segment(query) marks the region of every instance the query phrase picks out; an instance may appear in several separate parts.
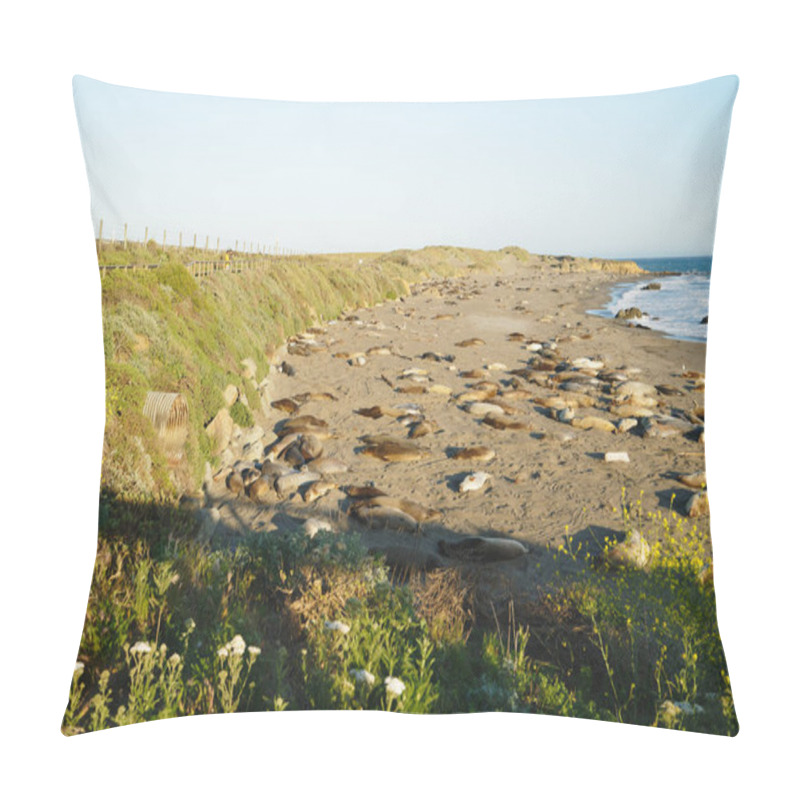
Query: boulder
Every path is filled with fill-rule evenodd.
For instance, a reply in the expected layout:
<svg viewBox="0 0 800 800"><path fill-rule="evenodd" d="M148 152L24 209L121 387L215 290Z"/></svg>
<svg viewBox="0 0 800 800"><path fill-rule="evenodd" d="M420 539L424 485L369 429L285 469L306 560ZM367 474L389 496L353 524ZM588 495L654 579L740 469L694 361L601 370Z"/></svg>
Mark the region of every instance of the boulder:
<svg viewBox="0 0 800 800"><path fill-rule="evenodd" d="M230 407L235 403L239 396L239 390L234 384L228 384L222 393L226 407Z"/></svg>
<svg viewBox="0 0 800 800"><path fill-rule="evenodd" d="M259 442L264 438L265 434L264 430L260 426L256 425L248 429L243 430L240 443L244 449L249 445Z"/></svg>
<svg viewBox="0 0 800 800"><path fill-rule="evenodd" d="M605 549L598 559L610 567L627 567L644 568L648 563L650 556L650 546L637 529L631 529L623 539Z"/></svg>
<svg viewBox="0 0 800 800"><path fill-rule="evenodd" d="M205 428L206 432L213 442L213 454L218 455L227 448L231 440L234 430L234 423L227 409L223 407Z"/></svg>
<svg viewBox="0 0 800 800"><path fill-rule="evenodd" d="M248 380L253 380L256 378L257 370L257 366L255 362L252 358L245 358L240 363L242 367L242 376Z"/></svg>
<svg viewBox="0 0 800 800"><path fill-rule="evenodd" d="M643 312L637 307L629 307L631 308L624 309L617 312L615 316L616 319L627 320L640 318L644 316Z"/></svg>
<svg viewBox="0 0 800 800"><path fill-rule="evenodd" d="M707 516L709 513L709 505L708 496L706 491L700 491L691 495L686 503L685 508L686 515L691 518L702 516Z"/></svg>

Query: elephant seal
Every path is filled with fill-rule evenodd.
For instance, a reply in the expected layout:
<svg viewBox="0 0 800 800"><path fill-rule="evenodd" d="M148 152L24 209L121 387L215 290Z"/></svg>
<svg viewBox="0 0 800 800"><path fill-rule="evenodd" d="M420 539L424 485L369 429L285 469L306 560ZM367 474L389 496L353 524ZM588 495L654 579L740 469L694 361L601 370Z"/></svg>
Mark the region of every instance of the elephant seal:
<svg viewBox="0 0 800 800"><path fill-rule="evenodd" d="M519 430L528 431L532 430L532 426L530 422L521 420L510 420L505 417L495 413L490 413L483 417L482 423L499 430Z"/></svg>
<svg viewBox="0 0 800 800"><path fill-rule="evenodd" d="M313 502L317 499L324 496L338 487L337 484L322 480L318 480L306 486L303 492L303 498L304 502L309 503Z"/></svg>
<svg viewBox="0 0 800 800"><path fill-rule="evenodd" d="M372 548L368 551L370 555L382 556L387 566L394 571L404 573L427 572L443 568L444 564L440 557L434 553L425 552L415 547L396 545L385 548Z"/></svg>
<svg viewBox="0 0 800 800"><path fill-rule="evenodd" d="M482 446L458 448L450 457L455 460L464 460L489 461L496 457L496 452L490 448Z"/></svg>
<svg viewBox="0 0 800 800"><path fill-rule="evenodd" d="M476 563L488 563L515 559L528 553L528 549L522 543L512 539L475 536L463 538L457 541L438 540L437 547L440 554L446 557Z"/></svg>
<svg viewBox="0 0 800 800"><path fill-rule="evenodd" d="M379 495L374 497L357 501L353 504L353 508L375 509L379 508L392 509L410 517L418 524L442 518L442 513L438 510L427 507L415 502L401 498L396 498L384 495Z"/></svg>
<svg viewBox="0 0 800 800"><path fill-rule="evenodd" d="M275 489L279 496L283 498L292 494L305 484L320 480L322 476L318 473L311 472L304 468L299 471L290 472L276 478L275 481Z"/></svg>
<svg viewBox="0 0 800 800"><path fill-rule="evenodd" d="M323 447L319 439L312 433L301 435L298 441L299 450L304 459L308 461L319 458L322 455Z"/></svg>
<svg viewBox="0 0 800 800"><path fill-rule="evenodd" d="M294 433L303 434L313 433L319 438L329 438L328 426L327 422L312 415L301 415L285 420L282 424L280 432L281 437Z"/></svg>
<svg viewBox="0 0 800 800"><path fill-rule="evenodd" d="M226 479L226 485L227 489L238 497L243 492L245 487L243 479L241 475L238 471L234 470L229 473Z"/></svg>
<svg viewBox="0 0 800 800"><path fill-rule="evenodd" d="M703 489L706 485L706 475L705 471L693 472L695 473L677 475L677 480L685 486L696 489Z"/></svg>
<svg viewBox="0 0 800 800"><path fill-rule="evenodd" d="M362 453L387 462L408 462L421 460L428 457L430 453L408 442L383 442L379 444L370 444L363 448Z"/></svg>
<svg viewBox="0 0 800 800"><path fill-rule="evenodd" d="M270 406L276 409L292 415L296 414L300 408L300 404L291 398L283 398L271 402Z"/></svg>
<svg viewBox="0 0 800 800"><path fill-rule="evenodd" d="M363 486L351 485L344 488L345 493L351 498L359 499L364 498L370 498L382 496L386 496L386 492L383 491L374 486L365 485Z"/></svg>
<svg viewBox="0 0 800 800"><path fill-rule="evenodd" d="M271 481L267 478L261 477L249 484L245 490L248 497L251 501L259 503L265 503L273 494L273 489Z"/></svg>

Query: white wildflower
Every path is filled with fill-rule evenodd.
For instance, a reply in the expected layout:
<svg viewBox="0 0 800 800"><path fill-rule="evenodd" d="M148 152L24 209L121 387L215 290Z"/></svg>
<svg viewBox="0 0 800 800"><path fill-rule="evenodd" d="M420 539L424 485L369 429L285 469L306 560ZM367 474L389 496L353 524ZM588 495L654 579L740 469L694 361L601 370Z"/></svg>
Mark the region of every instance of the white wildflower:
<svg viewBox="0 0 800 800"><path fill-rule="evenodd" d="M702 706L685 701L676 701L674 704L680 711L687 715L691 715L701 713L703 713L704 710Z"/></svg>
<svg viewBox="0 0 800 800"><path fill-rule="evenodd" d="M351 669L349 673L355 680L358 683L366 683L371 686L375 681L375 676L365 669Z"/></svg>
<svg viewBox="0 0 800 800"><path fill-rule="evenodd" d="M175 667L179 665L181 661L181 656L177 653L173 653L168 660L168 665Z"/></svg>
<svg viewBox="0 0 800 800"><path fill-rule="evenodd" d="M146 654L150 653L152 649L148 642L140 641L130 647L130 652L134 654L140 653L141 654Z"/></svg>
<svg viewBox="0 0 800 800"><path fill-rule="evenodd" d="M78 675L82 674L85 668L85 665L81 662L77 662L74 669L74 673L77 673Z"/></svg>
<svg viewBox="0 0 800 800"><path fill-rule="evenodd" d="M167 651L167 647L165 643L162 643L159 648L159 651L162 657L166 656Z"/></svg>
<svg viewBox="0 0 800 800"><path fill-rule="evenodd" d="M703 713L704 710L702 706L685 701L675 701L667 700L662 703L660 707L661 711L666 718L674 719L679 715L691 716L695 714Z"/></svg>
<svg viewBox="0 0 800 800"><path fill-rule="evenodd" d="M251 656L256 657L261 654L261 648L260 648L256 646L248 646L248 649L247 647L248 652Z"/></svg>
<svg viewBox="0 0 800 800"><path fill-rule="evenodd" d="M228 657L229 656L229 652L227 648L228 647L222 646L217 652L217 654L220 659L224 659Z"/></svg>
<svg viewBox="0 0 800 800"><path fill-rule="evenodd" d="M326 629L340 632L346 635L350 630L350 626L340 621L336 620L337 621L325 622L324 624Z"/></svg>
<svg viewBox="0 0 800 800"><path fill-rule="evenodd" d="M384 682L387 694L399 697L405 689L405 684L398 678L391 676L385 679Z"/></svg>
<svg viewBox="0 0 800 800"><path fill-rule="evenodd" d="M245 641L241 635L237 634L233 638L227 645L227 646L234 655L240 656L244 654L246 647Z"/></svg>

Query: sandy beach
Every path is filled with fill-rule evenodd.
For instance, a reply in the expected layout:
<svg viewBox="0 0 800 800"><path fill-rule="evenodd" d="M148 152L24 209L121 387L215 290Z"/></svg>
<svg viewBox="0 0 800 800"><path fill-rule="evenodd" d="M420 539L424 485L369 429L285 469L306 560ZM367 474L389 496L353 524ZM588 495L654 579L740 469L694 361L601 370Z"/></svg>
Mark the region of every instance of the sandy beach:
<svg viewBox="0 0 800 800"><path fill-rule="evenodd" d="M647 511L682 509L692 492L676 480L677 475L704 470L703 444L697 441L703 402L702 379L705 357L705 343L673 341L651 330L586 314L603 306L621 275L516 268L497 273L419 283L408 297L353 312L310 330L276 353L273 363L289 365L288 373L271 369L268 392L270 403L293 397L298 406L292 415L272 407L263 439L243 451L233 446L223 454L223 468L205 482L207 504L219 508L222 530L278 530L312 517L330 522L335 530L359 530L366 545L399 565L451 565L440 544L472 536L508 537L525 544L530 554L508 562L482 566L485 582L518 597L547 584L553 565L546 552L564 542L565 531L587 544L622 530L619 508L622 488ZM239 471L265 447L268 455L287 420L308 415L326 422L323 456L341 461L348 471L322 476L330 492L308 503L302 493L268 496L256 503L225 488L233 463ZM408 500L441 513L414 531L396 525L366 524L350 515L354 501L343 490L349 486L374 486L390 497ZM424 450L419 460L388 462L364 453L366 435L404 440ZM627 380L647 384L650 407L630 415L618 387ZM502 409L490 415L515 427L501 430L469 406L485 393L485 401ZM452 459L457 448L485 447L497 454L487 462ZM458 491L464 478L475 471L490 475L479 491ZM664 435L644 435L644 415L660 415ZM430 421L431 432L409 440L415 419ZM606 453L626 453L629 461L605 461ZM708 517L692 520L707 531ZM558 420L558 405L568 410Z"/></svg>

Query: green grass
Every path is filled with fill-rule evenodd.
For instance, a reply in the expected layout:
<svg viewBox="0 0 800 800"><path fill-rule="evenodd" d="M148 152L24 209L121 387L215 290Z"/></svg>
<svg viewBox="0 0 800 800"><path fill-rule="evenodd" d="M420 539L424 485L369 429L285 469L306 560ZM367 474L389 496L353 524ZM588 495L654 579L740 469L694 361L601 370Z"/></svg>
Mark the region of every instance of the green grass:
<svg viewBox="0 0 800 800"><path fill-rule="evenodd" d="M525 264L528 254L509 247L496 253L432 246L419 251L282 259L265 269L193 279L182 265L168 259L156 271L111 271L102 277L107 384L99 542L83 637L62 730L68 734L172 716L241 711L326 708L379 709L417 713L508 711L566 715L730 734L738 730L716 619L708 542L673 513L643 518L636 506L623 505L622 528L638 527L652 547L649 569L600 569L573 538L552 556L564 569L537 601L503 609L482 609L468 574L455 569L399 580L363 551L357 536L322 533L309 540L301 530L199 542L196 517L177 506L176 495L197 483L212 449L203 427L222 406L222 390L232 382L249 399L230 408L237 424L249 424L260 409L258 392L241 374L241 359L253 358L259 381L268 373L270 353L289 335L347 310L408 293L410 284L426 276L462 274L473 268L494 269L500 259L512 257ZM188 400L190 421L184 468L170 467L141 408L148 390L181 391Z"/></svg>
<svg viewBox="0 0 800 800"><path fill-rule="evenodd" d="M171 505L126 500L103 493L99 546L83 637L63 729L68 734L172 716L251 710L324 709L379 709L417 713L496 711L554 714L733 735L738 729L715 617L713 587L707 579L705 541L674 516L653 517L646 535L654 550L649 568L608 571L587 560L570 543L553 556L573 566L536 604L496 614L493 624L477 624L472 585L457 568L394 580L380 560L366 554L357 535L320 533L311 540L300 530L264 534L252 532L235 540L196 541L194 518Z"/></svg>
<svg viewBox="0 0 800 800"><path fill-rule="evenodd" d="M204 429L222 405L222 390L232 382L247 398L249 408L233 407L239 425L250 425L262 406L256 385L242 377L241 359L252 358L257 366L257 381L267 376L271 354L287 337L323 320L335 318L344 311L408 294L412 282L436 275L453 275L467 270L479 251L429 247L422 251L374 255L363 254L275 259L269 266L238 273L218 273L198 281L175 258L176 252L161 253L163 265L153 270L122 270L102 274L104 341L106 364L106 429L102 475L103 485L116 493L136 497L146 492L157 498L173 497L200 484L206 461L213 463L210 443ZM189 431L183 466L170 470L142 410L146 393L150 391L182 392L189 406ZM496 266L496 254L482 254L484 269ZM142 254L134 248L124 252L135 258ZM102 251L104 260L116 252L109 248ZM181 251L183 258L193 253Z"/></svg>

